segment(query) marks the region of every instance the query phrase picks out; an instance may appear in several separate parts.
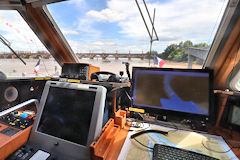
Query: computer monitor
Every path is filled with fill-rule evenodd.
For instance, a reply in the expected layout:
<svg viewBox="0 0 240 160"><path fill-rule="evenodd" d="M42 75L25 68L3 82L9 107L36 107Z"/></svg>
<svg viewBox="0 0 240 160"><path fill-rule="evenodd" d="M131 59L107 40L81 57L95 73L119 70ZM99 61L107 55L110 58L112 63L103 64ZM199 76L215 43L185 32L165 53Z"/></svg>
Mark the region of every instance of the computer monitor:
<svg viewBox="0 0 240 160"><path fill-rule="evenodd" d="M159 68L155 68L133 67L133 106L136 107L145 109L146 112L155 113L163 113L167 115L176 114L176 112L179 117L184 116L200 116L209 117L213 110L212 102L213 88L213 74L212 70L202 69L181 69Z"/></svg>
<svg viewBox="0 0 240 160"><path fill-rule="evenodd" d="M37 148L42 151L45 151L50 154L60 155L57 159L89 159L89 146L91 143L101 131L104 111L106 92L106 88L101 86L84 84L61 82L52 81L48 81L45 86L41 99L38 112L33 127L32 131L30 135L29 143Z"/></svg>
<svg viewBox="0 0 240 160"><path fill-rule="evenodd" d="M240 131L240 96L238 95L228 95L226 104L221 118L220 125L223 127L233 130ZM219 94L218 96L220 96Z"/></svg>

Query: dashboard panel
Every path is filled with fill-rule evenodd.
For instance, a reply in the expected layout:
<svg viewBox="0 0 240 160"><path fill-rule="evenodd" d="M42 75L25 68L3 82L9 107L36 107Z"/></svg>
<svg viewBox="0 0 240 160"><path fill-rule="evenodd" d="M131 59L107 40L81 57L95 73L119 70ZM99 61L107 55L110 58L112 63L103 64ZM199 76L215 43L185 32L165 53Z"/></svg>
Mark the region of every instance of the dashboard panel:
<svg viewBox="0 0 240 160"><path fill-rule="evenodd" d="M25 79L24 79L13 79L9 80L1 80L0 83L0 112L30 99L38 99L40 102L41 95L45 85L46 81L46 80Z"/></svg>

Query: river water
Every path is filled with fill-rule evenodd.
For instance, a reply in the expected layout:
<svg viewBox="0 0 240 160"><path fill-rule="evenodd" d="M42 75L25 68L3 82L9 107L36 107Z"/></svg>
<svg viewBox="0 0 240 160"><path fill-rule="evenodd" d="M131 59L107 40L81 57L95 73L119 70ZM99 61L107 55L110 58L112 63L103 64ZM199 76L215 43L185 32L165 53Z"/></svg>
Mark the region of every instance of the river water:
<svg viewBox="0 0 240 160"><path fill-rule="evenodd" d="M29 77L44 76L59 76L61 73L61 68L59 64L52 58L49 59L41 59L39 72L40 73L36 74L33 72L38 59L24 59L24 60L27 64L28 65L24 65L19 59L0 59L0 71L4 72L9 78ZM100 71L107 71L112 72L118 75L120 71L124 71L124 77L127 77L125 70L125 66L122 62L128 62L130 65L130 72L132 71L132 67L157 67L157 66L153 64L153 60L142 60L138 58L133 58L129 61L128 58L118 58L120 59L116 60L113 58L108 58L107 60L103 60L100 58L88 59L90 58L88 58L79 59L80 64L81 63L88 63L98 67L100 67ZM188 64L186 63L182 63L167 61L165 65L162 67L167 68L187 68ZM201 68L201 66L199 65L193 65L193 68Z"/></svg>

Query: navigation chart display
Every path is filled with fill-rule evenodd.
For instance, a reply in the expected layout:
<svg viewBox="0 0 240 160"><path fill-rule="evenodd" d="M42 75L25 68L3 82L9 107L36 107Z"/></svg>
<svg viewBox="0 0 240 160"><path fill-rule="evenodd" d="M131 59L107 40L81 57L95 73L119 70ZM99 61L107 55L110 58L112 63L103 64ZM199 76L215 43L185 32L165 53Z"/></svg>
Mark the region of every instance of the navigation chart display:
<svg viewBox="0 0 240 160"><path fill-rule="evenodd" d="M176 71L146 70L140 70L142 69L134 71L133 105L135 106L155 108L156 109L161 109L191 113L205 115L209 115L209 91L210 87L209 80L209 73L203 72L197 72L194 69L193 72Z"/></svg>

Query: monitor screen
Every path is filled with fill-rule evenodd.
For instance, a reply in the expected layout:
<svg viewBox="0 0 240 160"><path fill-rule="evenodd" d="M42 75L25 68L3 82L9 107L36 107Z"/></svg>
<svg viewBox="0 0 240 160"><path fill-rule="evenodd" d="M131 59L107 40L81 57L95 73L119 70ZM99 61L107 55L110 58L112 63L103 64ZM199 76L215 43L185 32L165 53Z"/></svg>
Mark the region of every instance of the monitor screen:
<svg viewBox="0 0 240 160"><path fill-rule="evenodd" d="M133 67L133 106L139 107L162 110L166 110L193 114L204 115L209 116L210 96L210 72L206 70L198 70L176 69L154 68L147 68Z"/></svg>
<svg viewBox="0 0 240 160"><path fill-rule="evenodd" d="M96 93L92 91L87 91L72 89L61 88L55 87L51 87L49 90L45 105L42 114L37 130L39 132L46 134L66 140L75 143L86 146L88 138L88 136L91 120L92 114L95 98Z"/></svg>
<svg viewBox="0 0 240 160"><path fill-rule="evenodd" d="M233 114L229 116L230 118L230 123L232 124L240 127L240 107L236 105L233 105L232 108L231 114Z"/></svg>

